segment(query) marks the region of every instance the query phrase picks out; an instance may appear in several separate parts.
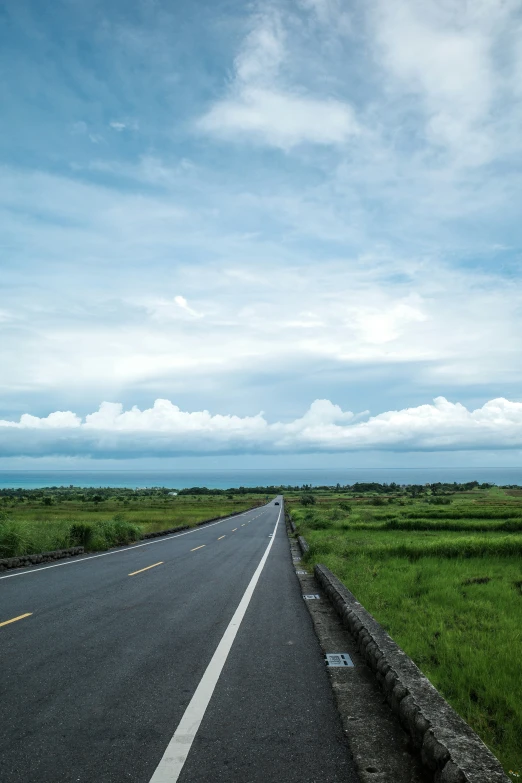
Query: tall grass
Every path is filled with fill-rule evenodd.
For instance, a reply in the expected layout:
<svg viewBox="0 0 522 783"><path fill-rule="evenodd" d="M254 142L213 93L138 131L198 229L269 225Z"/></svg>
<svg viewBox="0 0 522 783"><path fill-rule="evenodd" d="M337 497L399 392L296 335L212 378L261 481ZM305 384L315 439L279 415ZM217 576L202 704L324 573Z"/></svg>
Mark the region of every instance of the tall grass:
<svg viewBox="0 0 522 783"><path fill-rule="evenodd" d="M522 508L520 505L516 508L499 508L491 507L482 508L476 505L470 505L448 510L419 505L412 509L406 508L400 512L404 519L415 519L420 518L458 520L465 519L522 519ZM385 519L387 516L381 513L374 514L376 519Z"/></svg>
<svg viewBox="0 0 522 783"><path fill-rule="evenodd" d="M201 497L140 497L123 502L116 497L105 499L96 504L81 502L74 498L45 506L38 500L31 500L21 503L4 504L4 510L0 511L0 558L50 551L80 545L91 551L102 550L112 546L122 545L138 540L144 533L155 532L184 525L192 526L204 520L244 510L262 502L260 497L248 495L232 499L221 496Z"/></svg>
<svg viewBox="0 0 522 783"><path fill-rule="evenodd" d="M507 516L465 505L463 515L454 514L457 502L448 510L428 508L424 505L391 507L387 511L362 505L343 512L337 504L312 509L292 508L291 512L299 532L305 535L311 549L306 559L311 564L322 562L337 575L413 659L453 706L470 724L499 758L505 767L522 773L522 680L520 666L522 634L522 537L521 528L522 504Z"/></svg>
<svg viewBox="0 0 522 783"><path fill-rule="evenodd" d="M62 520L42 525L20 520L14 520L4 516L0 521L0 557L14 557L27 554L31 554L77 546L84 546L87 550L94 551L102 550L114 546L128 544L141 538L143 529L138 525L120 520L99 520L88 523L67 522Z"/></svg>

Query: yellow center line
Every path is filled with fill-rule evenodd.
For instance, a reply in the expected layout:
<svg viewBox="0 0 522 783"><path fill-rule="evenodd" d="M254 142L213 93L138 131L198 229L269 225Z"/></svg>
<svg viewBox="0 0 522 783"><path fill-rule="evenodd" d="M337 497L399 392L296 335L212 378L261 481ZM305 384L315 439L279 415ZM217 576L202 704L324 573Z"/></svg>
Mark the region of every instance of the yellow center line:
<svg viewBox="0 0 522 783"><path fill-rule="evenodd" d="M190 550L192 552L205 547L207 545L202 545L200 546L199 546L195 548Z"/></svg>
<svg viewBox="0 0 522 783"><path fill-rule="evenodd" d="M224 535L220 537L216 540L220 540L224 538L225 537L227 536Z"/></svg>
<svg viewBox="0 0 522 783"><path fill-rule="evenodd" d="M32 615L32 613L26 613L6 621L0 622L0 627L2 627L15 622L19 620L23 619Z"/></svg>
<svg viewBox="0 0 522 783"><path fill-rule="evenodd" d="M157 563L146 567L131 573L127 576L132 576L138 574L155 567L161 564L165 561L161 561Z"/></svg>

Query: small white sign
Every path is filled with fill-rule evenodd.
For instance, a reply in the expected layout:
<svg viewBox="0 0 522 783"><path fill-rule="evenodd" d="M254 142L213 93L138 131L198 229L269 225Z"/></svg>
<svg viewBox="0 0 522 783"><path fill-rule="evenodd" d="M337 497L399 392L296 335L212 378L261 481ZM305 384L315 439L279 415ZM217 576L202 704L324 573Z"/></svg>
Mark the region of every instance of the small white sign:
<svg viewBox="0 0 522 783"><path fill-rule="evenodd" d="M320 596L317 594L304 594L303 597L305 600L309 600L320 599Z"/></svg>

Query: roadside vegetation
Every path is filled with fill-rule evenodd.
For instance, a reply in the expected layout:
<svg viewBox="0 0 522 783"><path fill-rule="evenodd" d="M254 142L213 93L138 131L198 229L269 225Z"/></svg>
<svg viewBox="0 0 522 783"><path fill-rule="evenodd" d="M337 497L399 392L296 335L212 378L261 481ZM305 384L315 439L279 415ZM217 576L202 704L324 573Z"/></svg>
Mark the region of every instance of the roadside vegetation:
<svg viewBox="0 0 522 783"><path fill-rule="evenodd" d="M161 488L147 490L54 487L49 489L27 490L0 490L0 558L37 553L81 545L90 551L102 550L112 546L128 544L141 538L144 534L186 525L192 526L207 519L225 516L265 502L266 494L238 490L208 491L197 488L179 491Z"/></svg>
<svg viewBox="0 0 522 783"><path fill-rule="evenodd" d="M476 484L468 485L432 485L413 489L375 485L362 489L311 490L289 493L284 499L300 534L304 535L310 546L307 564L323 563L333 571L383 626L499 758L508 773L522 773L522 678L521 674L522 622L522 491L519 487L500 488Z"/></svg>

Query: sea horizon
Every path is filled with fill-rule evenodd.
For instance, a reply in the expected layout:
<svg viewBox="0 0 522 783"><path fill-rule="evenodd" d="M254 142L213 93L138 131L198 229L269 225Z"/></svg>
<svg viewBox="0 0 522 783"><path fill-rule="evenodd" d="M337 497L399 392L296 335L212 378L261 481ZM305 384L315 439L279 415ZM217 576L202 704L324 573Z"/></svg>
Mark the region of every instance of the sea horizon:
<svg viewBox="0 0 522 783"><path fill-rule="evenodd" d="M276 486L329 486L353 484L359 482L395 483L399 484L462 483L473 481L498 485L522 485L522 468L489 467L431 468L378 467L374 468L275 468L207 469L135 470L131 469L109 470L105 469L93 470L70 469L66 470L28 470L10 469L0 470L0 489L35 489L54 486L131 488L166 487L176 489L182 489L198 486L213 489L225 489L237 487Z"/></svg>

